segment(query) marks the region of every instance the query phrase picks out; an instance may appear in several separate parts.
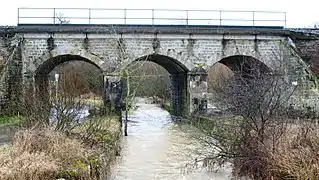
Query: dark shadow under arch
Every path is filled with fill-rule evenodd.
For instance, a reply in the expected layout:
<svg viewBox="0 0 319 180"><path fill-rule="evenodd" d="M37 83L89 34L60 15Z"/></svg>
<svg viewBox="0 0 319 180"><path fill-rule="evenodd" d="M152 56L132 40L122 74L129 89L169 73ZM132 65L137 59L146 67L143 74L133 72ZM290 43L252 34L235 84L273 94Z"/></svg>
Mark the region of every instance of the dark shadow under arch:
<svg viewBox="0 0 319 180"><path fill-rule="evenodd" d="M78 55L73 55L67 54L65 55L61 55L48 59L44 62L36 69L35 74L36 76L47 75L56 67L59 65L69 61L83 61L91 64L98 68L101 72L103 72L101 68L96 64L90 60Z"/></svg>
<svg viewBox="0 0 319 180"><path fill-rule="evenodd" d="M207 83L208 81L208 92L213 92L216 88L220 88L227 85L231 80L237 80L242 81L255 79L256 80L259 78L265 78L267 74L273 71L265 64L261 61L251 56L239 55L235 55L233 56L229 56L222 59L207 70L208 74Z"/></svg>
<svg viewBox="0 0 319 180"><path fill-rule="evenodd" d="M135 61L150 61L155 63L161 66L167 70L170 74L177 74L188 73L189 71L187 67L177 60L168 56L157 54L150 54L152 55L147 55L136 59Z"/></svg>
<svg viewBox="0 0 319 180"><path fill-rule="evenodd" d="M236 56L231 56L224 58L218 62L228 67L234 74L238 76L239 75L245 78L248 78L254 76L259 76L263 74L267 74L267 73L271 72L271 69L265 64L259 60L253 57L249 56L239 55L234 55Z"/></svg>
<svg viewBox="0 0 319 180"><path fill-rule="evenodd" d="M219 61L219 63L221 63L228 67L228 68L236 74L236 73L240 73L242 76L247 77L252 75L255 73L267 73L271 71L271 69L264 64L264 63L259 60L255 58L250 56L240 55L234 55L236 56L232 56L226 57Z"/></svg>

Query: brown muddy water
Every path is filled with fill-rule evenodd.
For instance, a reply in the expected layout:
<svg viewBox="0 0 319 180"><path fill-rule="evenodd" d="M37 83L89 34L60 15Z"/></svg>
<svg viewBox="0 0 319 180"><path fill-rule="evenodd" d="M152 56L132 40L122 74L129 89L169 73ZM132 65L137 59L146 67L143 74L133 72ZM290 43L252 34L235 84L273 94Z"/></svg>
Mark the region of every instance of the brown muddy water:
<svg viewBox="0 0 319 180"><path fill-rule="evenodd" d="M231 168L229 167L222 169L218 172L209 172L201 168L191 171L187 171L186 164L192 162L195 158L199 158L198 152L205 149L193 135L195 132L194 128L188 125L175 124L172 120L172 118L168 112L156 106L157 105L147 104L144 101L137 103L138 109L131 113L129 117L128 132L128 136L123 138L123 147L121 157L113 169L113 175L112 179L117 180L224 180L231 179L230 176Z"/></svg>

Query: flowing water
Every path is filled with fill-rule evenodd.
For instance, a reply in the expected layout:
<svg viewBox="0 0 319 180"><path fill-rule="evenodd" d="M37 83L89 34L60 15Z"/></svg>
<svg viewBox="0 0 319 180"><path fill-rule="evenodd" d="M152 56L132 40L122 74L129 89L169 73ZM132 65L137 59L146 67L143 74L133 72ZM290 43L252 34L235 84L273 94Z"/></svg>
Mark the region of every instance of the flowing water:
<svg viewBox="0 0 319 180"><path fill-rule="evenodd" d="M137 103L138 109L129 115L128 132L128 136L123 138L123 144L122 155L115 167L113 173L113 179L118 180L138 180L173 179L177 180L181 179L202 180L208 180L212 179L217 180L229 180L230 168L223 169L217 173L213 172L208 172L202 169L185 173L185 165L196 158L197 155L196 150L201 148L201 144L192 137L192 127L185 125L179 125L173 122L171 117L168 112L160 108L155 105L147 104L144 102Z"/></svg>

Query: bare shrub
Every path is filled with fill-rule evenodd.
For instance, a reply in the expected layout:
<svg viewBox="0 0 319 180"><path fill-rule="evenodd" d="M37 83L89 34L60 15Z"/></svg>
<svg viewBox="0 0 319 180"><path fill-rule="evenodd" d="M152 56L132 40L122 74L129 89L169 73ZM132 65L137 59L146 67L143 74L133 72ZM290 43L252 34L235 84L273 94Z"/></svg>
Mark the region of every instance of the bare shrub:
<svg viewBox="0 0 319 180"><path fill-rule="evenodd" d="M0 160L0 179L8 180L41 179L54 179L58 178L73 179L96 179L108 177L110 175L108 170L119 151L119 141L120 135L118 118L110 117L95 117L72 130L72 132L67 133L55 130L55 127L48 127L22 130L17 132L13 139L12 146L7 149L1 151Z"/></svg>
<svg viewBox="0 0 319 180"><path fill-rule="evenodd" d="M81 142L75 139L71 139L65 135L48 128L37 130L25 130L17 132L13 140L13 143L9 153L1 154L1 164L0 169L1 175L1 179L14 179L18 180L27 179L53 179L57 177L60 171L69 170L71 171L75 169L81 170L80 167L76 167L76 163L80 162L84 164L88 164L88 160L93 151L91 152L86 149L81 143ZM82 175L88 177L89 173L86 168Z"/></svg>
<svg viewBox="0 0 319 180"><path fill-rule="evenodd" d="M272 176L271 171L273 158L272 153L277 151L279 140L285 133L289 122L288 115L288 101L295 89L291 82L284 77L280 72L269 71L256 62L248 58L242 57L242 61L236 69L233 68L234 76L227 80L227 84L222 83L222 87L215 87L214 91L216 98L225 110L231 112L231 116L212 118L214 119L205 119L195 124L206 136L200 139L213 151L202 159L204 166L211 167L229 162L233 162L233 174L240 177L245 176L255 179L270 179Z"/></svg>
<svg viewBox="0 0 319 180"><path fill-rule="evenodd" d="M297 179L301 180L312 179L319 179L319 160L318 156L319 142L318 126L311 121L303 120L303 122L301 121L297 124L293 124L289 126L282 137L280 138L278 143L278 147L276 151L272 152L272 160L270 163L271 167L271 175L276 179Z"/></svg>
<svg viewBox="0 0 319 180"><path fill-rule="evenodd" d="M26 153L19 154L19 156L5 155L4 154L0 155L0 163L1 161L0 169L0 178L3 180L23 180L28 179L39 180L43 180L47 178L54 178L57 170L59 169L57 164L55 164L54 160L43 153L32 153L34 154Z"/></svg>
<svg viewBox="0 0 319 180"><path fill-rule="evenodd" d="M57 85L58 89L54 86L45 87L46 92L38 87L43 86L47 86L48 84L44 82L38 82L35 87L29 87L29 89L26 89L26 97L24 102L20 103L21 108L26 119L24 126L27 127L40 126L44 126L51 125L55 127L55 130L64 131L71 131L72 129L80 124L80 120L83 121L89 114L89 109L98 109L103 106L101 98L97 98L96 95L92 95L93 92L91 92L87 81L82 79L78 74L70 72L72 73L62 73L59 81ZM90 96L86 96L85 99L81 96L84 94L91 94ZM92 97L95 99L87 99Z"/></svg>

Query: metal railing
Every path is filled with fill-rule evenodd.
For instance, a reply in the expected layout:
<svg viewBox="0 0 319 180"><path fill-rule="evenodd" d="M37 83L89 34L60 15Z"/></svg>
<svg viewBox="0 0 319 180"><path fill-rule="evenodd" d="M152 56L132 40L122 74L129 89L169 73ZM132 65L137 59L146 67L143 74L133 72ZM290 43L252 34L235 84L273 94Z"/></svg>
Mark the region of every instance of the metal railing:
<svg viewBox="0 0 319 180"><path fill-rule="evenodd" d="M159 9L106 9L74 8L18 8L18 24L134 24L157 25L216 25L220 26L227 25L250 26L275 26L286 27L286 12L262 11L242 11L220 10L181 10Z"/></svg>

